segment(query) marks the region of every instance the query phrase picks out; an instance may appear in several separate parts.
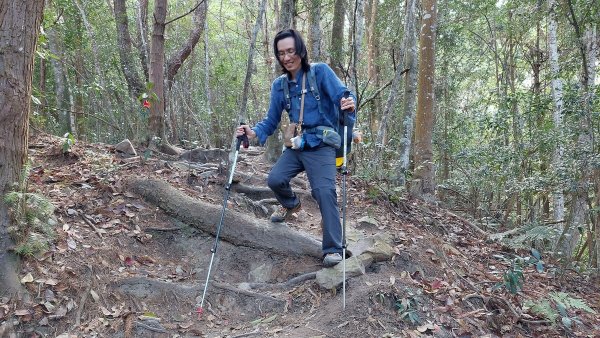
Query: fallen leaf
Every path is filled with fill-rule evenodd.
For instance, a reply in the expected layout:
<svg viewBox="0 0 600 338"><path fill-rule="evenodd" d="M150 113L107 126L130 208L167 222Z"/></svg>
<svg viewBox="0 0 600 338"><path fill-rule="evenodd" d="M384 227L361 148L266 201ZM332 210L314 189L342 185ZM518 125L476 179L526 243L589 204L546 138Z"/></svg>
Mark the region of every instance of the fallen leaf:
<svg viewBox="0 0 600 338"><path fill-rule="evenodd" d="M34 281L34 279L31 273L29 273L21 279L21 283L23 284L30 283Z"/></svg>
<svg viewBox="0 0 600 338"><path fill-rule="evenodd" d="M100 308L101 310L105 317L106 316L111 316L112 314L112 312L107 309L103 306L100 306Z"/></svg>
<svg viewBox="0 0 600 338"><path fill-rule="evenodd" d="M179 328L183 329L187 329L193 325L193 322L188 322L184 323L180 323L178 324Z"/></svg>
<svg viewBox="0 0 600 338"><path fill-rule="evenodd" d="M417 331L421 333L423 333L429 330L433 330L435 329L435 325L428 323L429 324L422 325L417 327Z"/></svg>
<svg viewBox="0 0 600 338"><path fill-rule="evenodd" d="M75 250L77 248L77 244L75 240L71 237L70 236L67 240L67 244L70 249Z"/></svg>
<svg viewBox="0 0 600 338"><path fill-rule="evenodd" d="M30 311L26 309L21 309L23 310L16 310L14 314L17 316L25 316L30 314Z"/></svg>
<svg viewBox="0 0 600 338"><path fill-rule="evenodd" d="M58 281L54 279L47 279L43 282L47 285L56 286L58 283Z"/></svg>
<svg viewBox="0 0 600 338"><path fill-rule="evenodd" d="M97 293L93 290L90 290L90 293L92 297L94 300L94 301L98 302L99 301L99 297Z"/></svg>
<svg viewBox="0 0 600 338"><path fill-rule="evenodd" d="M269 323L276 319L277 317L277 315L272 315L274 316L269 317L262 321L262 323Z"/></svg>

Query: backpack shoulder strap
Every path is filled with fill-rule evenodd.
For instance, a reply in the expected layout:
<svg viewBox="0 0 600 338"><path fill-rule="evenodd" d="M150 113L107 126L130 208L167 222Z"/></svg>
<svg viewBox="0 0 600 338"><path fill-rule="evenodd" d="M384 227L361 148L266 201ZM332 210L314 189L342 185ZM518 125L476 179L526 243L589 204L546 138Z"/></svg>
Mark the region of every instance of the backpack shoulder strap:
<svg viewBox="0 0 600 338"><path fill-rule="evenodd" d="M281 80L281 85L284 93L284 97L286 105L286 111L290 112L291 106L291 101L289 89L289 84L287 76L287 74L283 74L280 76Z"/></svg>
<svg viewBox="0 0 600 338"><path fill-rule="evenodd" d="M308 79L310 90L313 94L316 100L318 105L318 109L321 115L325 115L323 113L320 97L319 89L317 84L316 81L315 70L314 72L315 64L311 62L310 67L308 74Z"/></svg>

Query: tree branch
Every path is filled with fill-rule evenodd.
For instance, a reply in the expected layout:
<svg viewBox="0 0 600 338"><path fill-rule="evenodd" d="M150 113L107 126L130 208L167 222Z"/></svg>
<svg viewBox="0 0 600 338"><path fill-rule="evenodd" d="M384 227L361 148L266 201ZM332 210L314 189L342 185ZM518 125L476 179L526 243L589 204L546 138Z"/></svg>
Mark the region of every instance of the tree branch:
<svg viewBox="0 0 600 338"><path fill-rule="evenodd" d="M165 26L186 16L190 14L196 10L205 0L201 0L199 3L194 6L191 10L186 13L175 18L166 22L165 21Z"/></svg>

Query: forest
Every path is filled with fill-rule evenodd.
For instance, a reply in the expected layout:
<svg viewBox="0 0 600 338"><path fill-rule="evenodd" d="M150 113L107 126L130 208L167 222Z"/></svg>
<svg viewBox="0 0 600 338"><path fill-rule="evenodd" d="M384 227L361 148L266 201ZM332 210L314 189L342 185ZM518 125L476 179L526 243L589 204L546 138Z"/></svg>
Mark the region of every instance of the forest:
<svg viewBox="0 0 600 338"><path fill-rule="evenodd" d="M355 318L301 332L283 324L279 331L269 327L275 320L245 303L239 308L262 318L259 322L227 331L217 305L207 329L178 325L181 336L242 337L244 332L258 336L336 337L340 334L363 334L370 337L439 336L593 336L599 332L600 206L600 35L600 2L595 0L403 0L230 0L0 0L0 308L0 337L72 336L170 336L177 328L164 325L160 330L128 315L149 312L110 308L108 296L99 296L105 318L124 320L120 328L83 311L84 296L98 288L100 271L113 257L80 264L73 271L45 266L48 252L76 255L70 243L63 253L60 243L73 237L74 215L82 215L76 223L115 248L122 246L121 232L99 224L118 224L96 211L123 197L122 222L136 244L168 239L161 231L145 238L131 221L165 222L186 214L164 200L187 201L149 178L158 176L198 199L219 205L235 146L234 130L241 122L254 125L266 117L273 80L282 74L272 42L276 32L290 27L299 31L307 42L309 62L327 63L357 98L357 112L349 171L350 221L390 230L395 257L369 262L366 272L397 268L407 251L418 257L437 256L420 264L410 262L409 276L433 274L436 278L416 283L433 298L407 296L395 288L406 275L396 270L392 290L363 291L375 309L391 308L395 314L366 324ZM267 172L282 152L282 133L278 129L263 147L254 141L243 156L233 204L224 204L250 225L266 210L259 172ZM31 303L53 303L40 311L54 314L63 304L53 299L42 301L8 295L40 292L22 276L36 269L81 277L70 298L82 306L56 318L61 331L38 330L43 314ZM466 283L478 296L463 294L461 314L427 317L439 289L450 293L455 283ZM502 259L506 269L492 278L459 273L452 257L468 259ZM303 306L321 299L329 312L341 294L318 294L306 283L294 289ZM473 298L479 298L489 314L495 299L512 319L490 324L476 308ZM126 139L136 154L124 159L113 149ZM308 214L298 216L297 222L311 225L320 212L309 204ZM213 238L203 227L173 236ZM210 152L221 157L198 166L191 158ZM546 278L556 287L526 298L526 287L543 289ZM435 275L431 262L442 265L457 280ZM217 275L219 293L233 292L224 275ZM95 197L76 190L64 191L64 185L89 186ZM259 292L234 289L249 298L263 299ZM220 208L203 205L204 216L220 213ZM118 260L125 269L131 268L125 253ZM152 207L133 201L134 192ZM460 242L472 249L457 254ZM303 262L293 273L308 273ZM478 284L496 282L483 292ZM190 277L202 284L203 272ZM178 218L189 225L204 221ZM367 302L357 293L348 299ZM232 247L242 246L232 233ZM470 314L478 316L472 321L460 322ZM420 308L421 320L410 309Z"/></svg>

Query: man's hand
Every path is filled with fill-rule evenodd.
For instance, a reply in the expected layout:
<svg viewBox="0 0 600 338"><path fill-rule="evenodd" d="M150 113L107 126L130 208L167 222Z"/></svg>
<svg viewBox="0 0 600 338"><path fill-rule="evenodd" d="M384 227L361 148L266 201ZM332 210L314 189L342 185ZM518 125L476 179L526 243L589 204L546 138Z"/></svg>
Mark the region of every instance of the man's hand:
<svg viewBox="0 0 600 338"><path fill-rule="evenodd" d="M352 112L355 110L355 103L353 98L351 97L347 97L349 98L341 98L340 102L340 106L341 110L345 111Z"/></svg>
<svg viewBox="0 0 600 338"><path fill-rule="evenodd" d="M248 139L252 139L256 137L256 133L247 125L240 125L240 126L236 128L235 135L237 137L241 136L245 134L247 135Z"/></svg>

